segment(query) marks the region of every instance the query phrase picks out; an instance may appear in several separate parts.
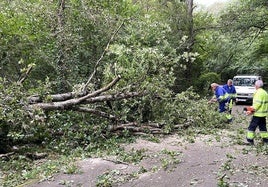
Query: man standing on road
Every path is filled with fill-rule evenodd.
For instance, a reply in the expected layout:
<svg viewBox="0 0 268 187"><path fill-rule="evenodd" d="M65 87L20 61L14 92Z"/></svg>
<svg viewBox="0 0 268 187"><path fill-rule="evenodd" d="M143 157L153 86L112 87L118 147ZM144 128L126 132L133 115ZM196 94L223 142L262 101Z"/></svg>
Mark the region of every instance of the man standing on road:
<svg viewBox="0 0 268 187"><path fill-rule="evenodd" d="M228 110L227 111L228 105L229 99L230 99L228 94L224 88L220 86L216 83L212 83L211 85L212 91L213 89L215 96L209 101L212 102L218 102L219 104L219 112L221 113L226 112L226 117L229 123L230 122L232 121L232 117Z"/></svg>
<svg viewBox="0 0 268 187"><path fill-rule="evenodd" d="M248 127L247 138L247 142L246 144L250 145L254 145L254 141L255 133L256 128L259 127L260 135L263 141L263 143L268 144L268 134L266 124L266 118L268 114L268 95L266 91L262 88L263 86L263 81L258 79L255 83L255 85L256 91L253 96L253 103L252 105L246 113L247 113L247 115L253 114L250 124Z"/></svg>
<svg viewBox="0 0 268 187"><path fill-rule="evenodd" d="M227 92L229 95L230 99L229 104L229 109L228 107L230 114L231 114L234 102L235 102L237 94L236 95L236 90L233 84L233 83L232 79L228 79L227 84L226 83L223 87Z"/></svg>

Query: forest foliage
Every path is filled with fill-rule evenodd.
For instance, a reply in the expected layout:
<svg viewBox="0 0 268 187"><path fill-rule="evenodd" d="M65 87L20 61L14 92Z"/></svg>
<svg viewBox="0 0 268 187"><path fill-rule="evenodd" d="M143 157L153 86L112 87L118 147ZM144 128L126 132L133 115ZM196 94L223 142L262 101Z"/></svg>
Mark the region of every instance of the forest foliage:
<svg viewBox="0 0 268 187"><path fill-rule="evenodd" d="M25 115L22 111L29 106L27 99L37 94L42 102L51 102L51 95L71 92L75 97L95 91L108 84L118 76L122 77L113 87L108 89L107 94L129 93L127 92L144 93L138 100L112 102L113 107L103 102L89 107L93 110L101 106L106 114L120 112L122 118L131 118L132 122L155 120L153 105L157 100L174 99L176 94L180 94L190 88L202 96L207 93L208 81L223 82L237 73L251 73L265 76L267 71L267 3L263 1L242 1L232 4L219 15L212 15L202 10L196 11L192 1L134 1L100 1L47 1L43 2L26 0L21 3L17 1L1 1L1 86L3 87L1 95L2 107L1 119L3 123L25 123L20 118ZM17 113L11 115L10 111Z"/></svg>
<svg viewBox="0 0 268 187"><path fill-rule="evenodd" d="M56 119L60 113L68 118L70 112L77 117L83 112L81 123L112 125L129 124L141 125L145 123L164 124L176 127L179 116L186 118L196 116L192 107L211 94L208 88L211 82L223 83L229 78L237 74L261 74L266 80L267 68L267 1L244 0L234 2L217 14L211 14L201 9L197 9L193 1L132 1L128 0L104 1L36 1L24 0L23 2L14 0L1 2L0 22L1 26L1 54L0 58L1 66L1 134L6 135L23 137L30 132L35 138L37 133L45 125L49 127L52 119ZM178 102L182 96L193 105L187 105L191 110L183 115L181 109L185 111L183 102ZM204 117L194 123L202 123L209 118ZM71 119L65 122L75 124ZM57 131L61 127L52 129ZM46 127L46 131L53 130Z"/></svg>
<svg viewBox="0 0 268 187"><path fill-rule="evenodd" d="M67 154L66 145L73 148L81 146L85 149L91 150L94 142L114 134L127 136L131 133L150 133L154 134L180 131L188 127L215 126L214 120L222 117L206 102L212 93L208 88L211 82L223 83L237 74L260 74L267 82L268 62L268 34L267 30L268 20L268 5L266 0L241 0L232 2L217 14L211 14L205 10L197 8L192 0L181 1L177 0L132 0L62 0L56 1L15 0L0 2L0 103L0 138L3 145L12 145L31 142L48 146L52 150ZM2 146L0 152L7 152L10 148Z"/></svg>

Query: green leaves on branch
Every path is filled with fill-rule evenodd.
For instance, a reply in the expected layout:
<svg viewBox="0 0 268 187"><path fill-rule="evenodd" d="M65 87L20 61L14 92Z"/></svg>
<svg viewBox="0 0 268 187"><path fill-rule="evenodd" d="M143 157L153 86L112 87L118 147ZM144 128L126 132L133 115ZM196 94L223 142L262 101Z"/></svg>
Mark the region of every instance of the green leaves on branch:
<svg viewBox="0 0 268 187"><path fill-rule="evenodd" d="M115 63L111 64L106 67L105 76L108 78L117 74L121 75L123 79L118 86L121 87L132 87L149 91L149 90L158 92L162 88L167 88L172 85L174 80L172 67L173 67L176 59L174 50L168 42L166 36L170 33L170 28L164 23L159 23L148 17L141 21L137 20L128 24L124 29L123 37L110 46L108 53L109 56L114 58Z"/></svg>

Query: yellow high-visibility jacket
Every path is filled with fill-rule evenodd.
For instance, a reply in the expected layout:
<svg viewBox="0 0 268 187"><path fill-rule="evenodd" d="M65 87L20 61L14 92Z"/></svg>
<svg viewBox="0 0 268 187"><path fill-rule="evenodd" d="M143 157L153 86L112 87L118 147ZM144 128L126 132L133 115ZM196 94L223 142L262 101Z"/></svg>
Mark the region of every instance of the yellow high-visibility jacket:
<svg viewBox="0 0 268 187"><path fill-rule="evenodd" d="M253 115L253 116L260 117L266 117L268 114L268 95L266 91L262 88L258 88L254 94L253 99L253 107L255 111Z"/></svg>

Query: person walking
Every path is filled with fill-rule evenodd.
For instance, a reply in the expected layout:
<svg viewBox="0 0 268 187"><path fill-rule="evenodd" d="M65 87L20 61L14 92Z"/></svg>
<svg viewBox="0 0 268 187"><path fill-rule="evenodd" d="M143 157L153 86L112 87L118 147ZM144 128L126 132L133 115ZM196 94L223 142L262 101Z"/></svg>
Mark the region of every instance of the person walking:
<svg viewBox="0 0 268 187"><path fill-rule="evenodd" d="M209 101L212 102L217 102L219 103L219 107L218 109L220 113L226 112L226 117L229 123L230 122L232 121L232 117L230 113L229 113L227 109L228 107L228 103L230 99L229 95L223 87L219 86L220 85L216 83L212 83L211 86L211 87L214 92L214 97Z"/></svg>
<svg viewBox="0 0 268 187"><path fill-rule="evenodd" d="M227 92L228 93L230 98L229 103L229 111L230 115L232 113L232 109L234 104L236 100L237 95L235 87L233 84L233 80L232 79L228 79L227 84L226 83L223 87Z"/></svg>
<svg viewBox="0 0 268 187"><path fill-rule="evenodd" d="M262 139L263 143L264 143L268 144L268 135L266 123L266 118L268 114L268 96L267 92L263 89L263 82L262 80L258 80L255 82L255 86L256 90L253 96L253 105L248 108L250 109L246 111L247 115L253 115L250 124L249 124L246 138L247 140L246 144L249 145L254 145L255 132L257 127L259 127L260 135Z"/></svg>

